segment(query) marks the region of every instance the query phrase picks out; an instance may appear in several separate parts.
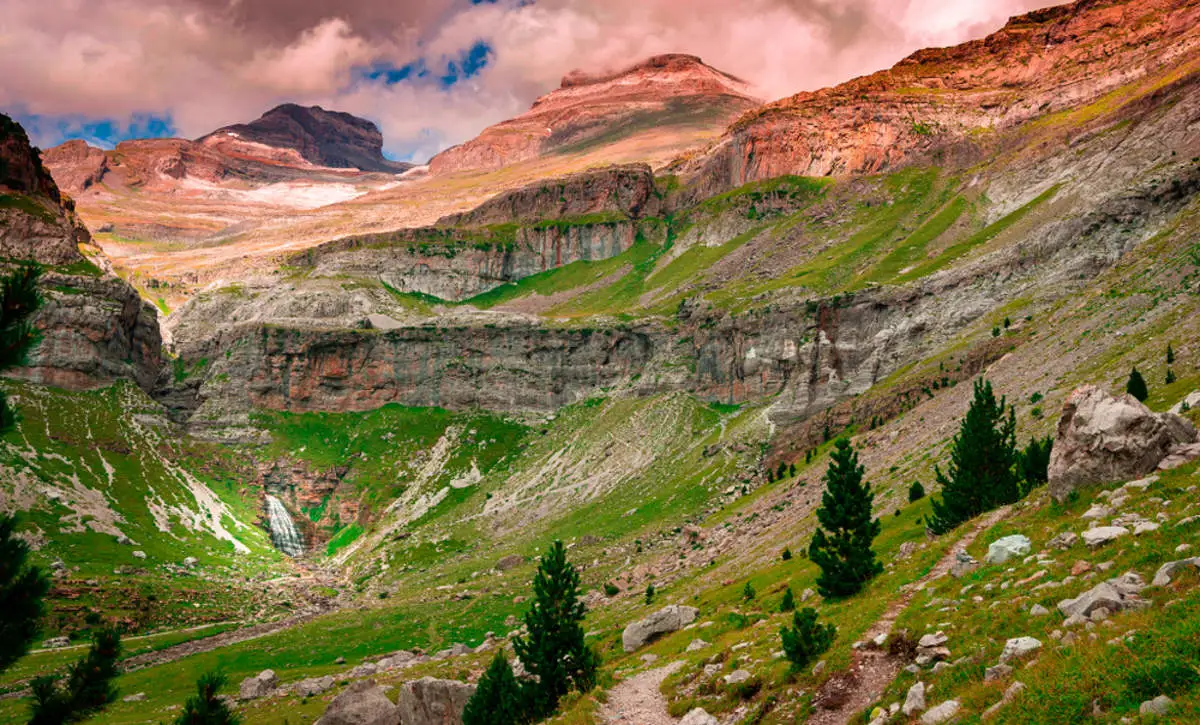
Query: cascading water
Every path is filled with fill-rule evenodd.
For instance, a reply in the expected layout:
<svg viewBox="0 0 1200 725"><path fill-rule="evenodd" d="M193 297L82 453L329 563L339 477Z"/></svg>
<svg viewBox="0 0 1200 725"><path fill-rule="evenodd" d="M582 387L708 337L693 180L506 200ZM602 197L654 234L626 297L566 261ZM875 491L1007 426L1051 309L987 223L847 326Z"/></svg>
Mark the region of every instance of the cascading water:
<svg viewBox="0 0 1200 725"><path fill-rule="evenodd" d="M282 503L275 497L269 494L265 496L271 539L276 548L288 556L295 557L302 555L304 551L303 540L289 513Z"/></svg>

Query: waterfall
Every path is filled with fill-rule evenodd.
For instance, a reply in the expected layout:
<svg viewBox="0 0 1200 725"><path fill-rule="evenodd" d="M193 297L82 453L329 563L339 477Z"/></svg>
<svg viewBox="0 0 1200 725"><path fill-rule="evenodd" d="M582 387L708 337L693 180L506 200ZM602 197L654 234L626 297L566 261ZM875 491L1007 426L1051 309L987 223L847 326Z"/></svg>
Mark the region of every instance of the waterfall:
<svg viewBox="0 0 1200 725"><path fill-rule="evenodd" d="M275 497L269 494L265 496L271 539L276 548L286 555L294 557L299 556L304 552L303 540L289 513L282 503Z"/></svg>

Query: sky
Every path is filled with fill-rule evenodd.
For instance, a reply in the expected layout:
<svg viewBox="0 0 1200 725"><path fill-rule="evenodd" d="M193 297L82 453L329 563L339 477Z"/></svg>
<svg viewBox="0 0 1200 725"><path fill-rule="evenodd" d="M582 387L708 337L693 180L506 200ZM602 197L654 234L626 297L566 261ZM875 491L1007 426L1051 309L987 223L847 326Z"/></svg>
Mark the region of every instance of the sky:
<svg viewBox="0 0 1200 725"><path fill-rule="evenodd" d="M555 89L566 72L617 70L651 54L684 51L751 83L765 100L831 85L884 68L922 47L952 45L997 30L1010 16L1055 3L1044 0L0 0L0 110L17 118L42 148L76 137L104 147L127 138L174 135L195 138L227 124L250 121L281 102L315 104L369 118L382 128L389 157L422 162L441 149L471 138L487 126L525 111L537 97Z"/></svg>

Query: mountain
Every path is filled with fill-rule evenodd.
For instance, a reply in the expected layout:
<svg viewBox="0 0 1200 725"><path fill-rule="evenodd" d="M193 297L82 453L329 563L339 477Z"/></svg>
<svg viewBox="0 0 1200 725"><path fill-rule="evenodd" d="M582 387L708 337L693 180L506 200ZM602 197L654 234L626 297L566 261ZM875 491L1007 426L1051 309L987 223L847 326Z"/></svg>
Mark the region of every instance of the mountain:
<svg viewBox="0 0 1200 725"><path fill-rule="evenodd" d="M326 110L318 106L305 107L294 104L284 104L270 110L253 122L223 127L197 140L200 144L215 148L230 156L245 155L253 158L257 145L280 149L294 149L303 159L316 166L356 169L389 173L399 173L411 168L411 164L390 161L382 155L383 135L374 123L347 113Z"/></svg>
<svg viewBox="0 0 1200 725"><path fill-rule="evenodd" d="M484 130L477 138L436 155L429 164L434 174L495 169L551 154L565 154L596 147L652 142L657 138L677 137L676 146L685 137L693 144L718 131L747 110L760 105L745 82L706 65L698 57L682 54L657 55L615 73L597 74L574 71L563 78L560 88L538 99L527 113ZM661 159L643 158L652 165Z"/></svg>
<svg viewBox="0 0 1200 725"><path fill-rule="evenodd" d="M1200 608L1195 548L1200 440L1200 34L1195 1L1093 0L1023 15L984 40L921 52L888 71L744 111L723 128L663 124L660 138L602 102L573 107L567 96L614 93L673 64L725 87L687 57L615 76L573 77L547 97L574 124L565 145L548 147L523 120L500 169L485 152L421 175L357 175L395 183L331 207L250 214L236 231L187 244L104 238L147 296L186 286L156 339L153 311L107 267L14 124L1 142L0 237L9 256L45 255L47 308L37 322L45 337L26 367L0 385L18 401L20 426L0 439L0 506L21 511L36 563L55 572L45 632L82 644L101 621L122 622L131 651L118 684L127 696L97 717L112 724L168 718L193 693L197 674L221 667L248 696L235 705L245 723L309 722L367 699L392 722L391 701L443 711L520 632L540 554L558 539L579 571L587 641L603 661L596 691L569 695L553 722L712 722L807 723L985 721L999 723L1120 722L1163 711L1163 722L1195 722L1200 705L1195 634ZM1099 473L1067 495L1030 477L1017 500L934 537L926 525L977 383L987 380L1010 407L1018 445L1051 436L1054 461ZM819 569L808 557L831 451L842 437L856 448L881 532L871 546L884 570L855 595L829 601L816 592ZM186 208L164 181L103 198L89 186L85 220L151 208L233 218L234 183ZM780 655L786 591L837 630L829 649L801 668ZM34 652L1 677L0 720L19 720L29 677L58 671L77 651ZM80 184L107 162L77 145ZM1122 394L1134 368L1149 385L1144 403Z"/></svg>

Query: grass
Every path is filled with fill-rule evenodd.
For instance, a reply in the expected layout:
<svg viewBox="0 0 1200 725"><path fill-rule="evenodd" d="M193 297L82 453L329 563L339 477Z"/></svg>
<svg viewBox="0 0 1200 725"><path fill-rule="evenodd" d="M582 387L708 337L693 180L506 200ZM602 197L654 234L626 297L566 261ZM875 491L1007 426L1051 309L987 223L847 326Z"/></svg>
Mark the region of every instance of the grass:
<svg viewBox="0 0 1200 725"><path fill-rule="evenodd" d="M56 214L35 198L16 192L0 193L0 209L13 209L34 217L46 223L54 223L58 220Z"/></svg>

